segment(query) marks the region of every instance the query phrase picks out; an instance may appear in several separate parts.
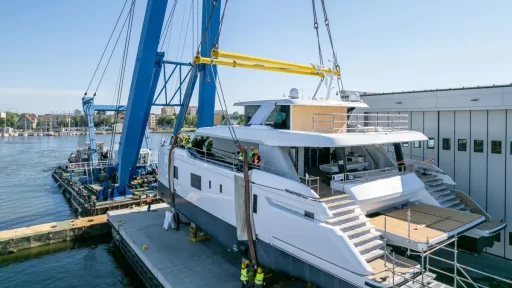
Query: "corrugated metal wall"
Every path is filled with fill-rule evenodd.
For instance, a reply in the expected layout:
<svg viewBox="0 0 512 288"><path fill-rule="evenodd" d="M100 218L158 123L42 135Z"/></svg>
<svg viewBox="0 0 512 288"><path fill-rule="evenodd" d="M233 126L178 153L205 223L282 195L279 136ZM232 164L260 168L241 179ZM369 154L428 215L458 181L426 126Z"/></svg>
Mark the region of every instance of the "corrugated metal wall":
<svg viewBox="0 0 512 288"><path fill-rule="evenodd" d="M404 156L416 159L422 159L434 158L437 165L453 178L457 184L455 188L467 193L484 209L488 212L495 221L505 221L510 224L505 233L501 233L496 239L494 247L486 251L492 254L512 259L512 137L512 110L478 110L474 111L423 111L377 112L380 114L404 114L409 115L409 127L413 130L422 132L428 137L434 140L434 145L429 147L427 141L421 143L421 147L414 143L403 144ZM495 149L491 149L494 143Z"/></svg>

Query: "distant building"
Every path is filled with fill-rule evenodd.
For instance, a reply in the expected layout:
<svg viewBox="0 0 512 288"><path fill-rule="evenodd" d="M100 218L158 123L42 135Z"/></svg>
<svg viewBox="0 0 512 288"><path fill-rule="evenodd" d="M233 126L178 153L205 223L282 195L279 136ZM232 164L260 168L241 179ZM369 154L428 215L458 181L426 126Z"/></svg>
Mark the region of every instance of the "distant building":
<svg viewBox="0 0 512 288"><path fill-rule="evenodd" d="M160 115L152 113L151 113L148 120L148 127L151 129L156 129L157 125L157 121Z"/></svg>
<svg viewBox="0 0 512 288"><path fill-rule="evenodd" d="M189 106L187 113L191 115L195 115L197 114L198 106Z"/></svg>
<svg viewBox="0 0 512 288"><path fill-rule="evenodd" d="M161 115L172 115L176 113L176 108L174 107L162 107L161 110Z"/></svg>
<svg viewBox="0 0 512 288"><path fill-rule="evenodd" d="M16 124L16 128L19 129L24 129L28 130L31 129L35 129L37 124L38 119L36 115L32 113L24 113L23 115L22 113Z"/></svg>
<svg viewBox="0 0 512 288"><path fill-rule="evenodd" d="M75 116L80 116L82 113L83 112L79 109L75 109L73 113Z"/></svg>
<svg viewBox="0 0 512 288"><path fill-rule="evenodd" d="M225 114L223 110L215 110L214 115L214 125L218 125L224 121L225 119Z"/></svg>

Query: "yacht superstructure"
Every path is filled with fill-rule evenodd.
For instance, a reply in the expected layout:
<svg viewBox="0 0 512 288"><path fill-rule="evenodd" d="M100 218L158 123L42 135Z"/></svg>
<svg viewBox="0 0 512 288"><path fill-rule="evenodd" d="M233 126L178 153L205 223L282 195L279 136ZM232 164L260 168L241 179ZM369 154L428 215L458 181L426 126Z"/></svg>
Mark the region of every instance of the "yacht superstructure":
<svg viewBox="0 0 512 288"><path fill-rule="evenodd" d="M159 155L159 194L173 203L178 211L224 245L246 257L248 252L247 239L240 238L242 205L240 199L244 189L244 181L242 165L237 156L238 144L259 150L263 165L250 167L249 179L253 228L255 233L257 258L261 264L324 287L352 286L357 287L388 287L406 282L420 272L419 265L406 258L395 256L393 273L389 268L388 244L418 251L423 251L446 240L471 231L480 236L493 233L502 226L482 231L477 228L490 219L471 208L469 197L460 200L456 193L448 188L451 179L428 163L403 159L400 143L429 140L421 133L407 130L407 120L400 115L388 117L385 124L367 121L367 116L354 114L353 109L367 105L352 96L350 101L284 99L236 103L245 108L246 126L222 126L199 128L194 135L212 141L212 147L175 147L169 156L170 146L162 146ZM396 147L393 159L381 147L388 144ZM233 140L231 127L236 133L237 142Z"/></svg>

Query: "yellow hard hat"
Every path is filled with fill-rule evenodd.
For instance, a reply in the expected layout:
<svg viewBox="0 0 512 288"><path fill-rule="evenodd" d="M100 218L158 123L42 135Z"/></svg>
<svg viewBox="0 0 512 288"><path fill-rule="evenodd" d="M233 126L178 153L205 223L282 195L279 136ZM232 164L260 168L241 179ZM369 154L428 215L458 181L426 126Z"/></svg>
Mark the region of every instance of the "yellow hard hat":
<svg viewBox="0 0 512 288"><path fill-rule="evenodd" d="M255 149L254 152L255 154L259 154L259 150Z"/></svg>
<svg viewBox="0 0 512 288"><path fill-rule="evenodd" d="M258 268L258 273L262 273L262 271L263 271L261 267Z"/></svg>
<svg viewBox="0 0 512 288"><path fill-rule="evenodd" d="M248 264L244 263L240 266L244 269L248 266L246 265Z"/></svg>

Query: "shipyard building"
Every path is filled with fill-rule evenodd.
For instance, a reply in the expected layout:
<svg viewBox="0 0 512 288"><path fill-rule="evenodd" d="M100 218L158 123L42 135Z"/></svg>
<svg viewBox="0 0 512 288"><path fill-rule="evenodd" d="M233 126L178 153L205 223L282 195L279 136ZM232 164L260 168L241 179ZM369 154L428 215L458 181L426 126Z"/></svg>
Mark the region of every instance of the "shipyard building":
<svg viewBox="0 0 512 288"><path fill-rule="evenodd" d="M389 125L397 125L390 119L397 119L395 114L406 115L409 129L424 133L430 140L424 142L402 143L404 157L419 160L431 159L456 182L455 188L468 194L495 220L509 223L508 228L495 236L494 247L486 249L489 253L512 260L512 84L478 87L401 92L361 94L361 99L370 107L364 109L366 121L378 120ZM393 145L387 145L388 152L393 153ZM388 117L389 122L381 120Z"/></svg>

